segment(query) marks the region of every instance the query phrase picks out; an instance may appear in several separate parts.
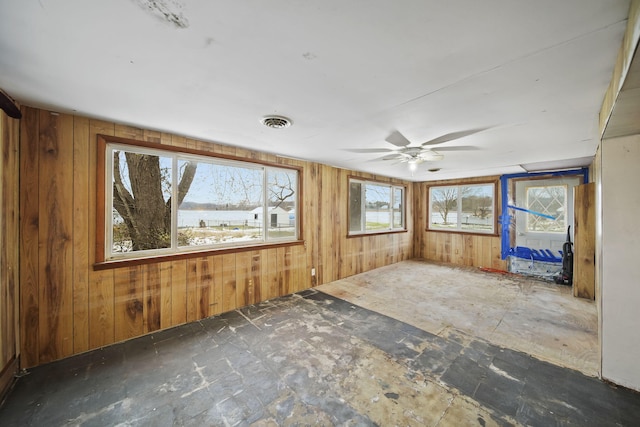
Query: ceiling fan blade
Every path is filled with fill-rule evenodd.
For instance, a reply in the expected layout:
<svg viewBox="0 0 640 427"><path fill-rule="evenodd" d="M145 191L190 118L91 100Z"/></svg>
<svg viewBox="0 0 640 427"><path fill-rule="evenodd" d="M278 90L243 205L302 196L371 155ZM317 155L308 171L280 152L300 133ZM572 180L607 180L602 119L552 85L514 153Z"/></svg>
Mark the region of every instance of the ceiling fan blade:
<svg viewBox="0 0 640 427"><path fill-rule="evenodd" d="M434 151L430 151L428 150L421 153L420 158L425 161L439 161L444 159L444 155Z"/></svg>
<svg viewBox="0 0 640 427"><path fill-rule="evenodd" d="M443 151L453 152L458 151L476 151L480 150L480 148L475 146L453 146L451 147L439 147L437 148L438 152Z"/></svg>
<svg viewBox="0 0 640 427"><path fill-rule="evenodd" d="M394 131L384 140L398 147L405 147L409 145L410 145L410 141L403 135L398 131Z"/></svg>
<svg viewBox="0 0 640 427"><path fill-rule="evenodd" d="M384 148L364 148L362 149L345 149L343 150L355 153L383 153L392 152L395 150Z"/></svg>
<svg viewBox="0 0 640 427"><path fill-rule="evenodd" d="M482 131L488 128L479 128L477 129L473 129L465 131L455 132L443 135L439 137L428 141L423 143L422 146L427 146L440 144L465 137Z"/></svg>
<svg viewBox="0 0 640 427"><path fill-rule="evenodd" d="M389 154L378 159L379 160L400 160L404 158L404 157L402 154L398 153L392 153L394 154Z"/></svg>

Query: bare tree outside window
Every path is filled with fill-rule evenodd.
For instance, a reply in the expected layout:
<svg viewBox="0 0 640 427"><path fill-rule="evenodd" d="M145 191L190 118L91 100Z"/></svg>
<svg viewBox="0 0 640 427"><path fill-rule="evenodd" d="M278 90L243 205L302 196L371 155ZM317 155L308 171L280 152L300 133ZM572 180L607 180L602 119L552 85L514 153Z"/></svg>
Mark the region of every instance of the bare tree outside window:
<svg viewBox="0 0 640 427"><path fill-rule="evenodd" d="M443 187L441 188L432 188L431 192L432 208L433 209L438 212L442 220L443 225L449 225L449 216L451 212L457 212L458 192L458 187Z"/></svg>
<svg viewBox="0 0 640 427"><path fill-rule="evenodd" d="M269 197L267 207L267 215L269 215L269 225L266 230L270 238L283 238L295 236L296 230L297 213L295 210L295 197L297 190L297 176L295 172L291 171L273 169L268 171L267 176L267 189Z"/></svg>
<svg viewBox="0 0 640 427"><path fill-rule="evenodd" d="M298 170L180 152L119 143L105 145L105 162L108 188L105 192L107 208L111 211L110 217L106 218L105 259L132 257L128 253L156 251L162 255L207 247L240 246L244 243L253 245L275 240L295 240L298 235L298 220L296 211L298 196Z"/></svg>
<svg viewBox="0 0 640 427"><path fill-rule="evenodd" d="M493 232L494 228L494 202L495 184L470 184L466 185L434 186L429 189L430 205L429 229L439 230L438 229L454 231Z"/></svg>
<svg viewBox="0 0 640 427"><path fill-rule="evenodd" d="M193 247L229 243L260 240L264 237L262 218L254 218L253 210L261 211L263 204L264 169L257 167L248 167L214 162L207 159L198 159L198 169L191 189L178 209L177 223L178 235L188 235L190 239L179 242L180 247L188 246ZM179 158L178 164L183 165L188 160Z"/></svg>
<svg viewBox="0 0 640 427"><path fill-rule="evenodd" d="M171 246L171 208L172 204L171 189L171 171L167 164L167 160L155 155L141 154L123 151L113 151L113 209L118 213L114 226L119 228L120 238L130 242L130 250L135 251L165 248ZM178 187L178 204L185 196L193 180L196 170L196 164L192 162L186 162ZM123 224L126 230L122 228Z"/></svg>
<svg viewBox="0 0 640 427"><path fill-rule="evenodd" d="M276 208L278 207L289 208L293 207L293 199L296 193L297 184L295 181L296 177L295 174L287 171L272 171L268 176L269 206Z"/></svg>
<svg viewBox="0 0 640 427"><path fill-rule="evenodd" d="M262 176L262 171L257 169L244 168L232 166L203 163L206 167L206 173L202 178L202 182L207 185L207 191L210 195L208 201L215 203L220 207L228 209L234 209L255 208L261 204Z"/></svg>

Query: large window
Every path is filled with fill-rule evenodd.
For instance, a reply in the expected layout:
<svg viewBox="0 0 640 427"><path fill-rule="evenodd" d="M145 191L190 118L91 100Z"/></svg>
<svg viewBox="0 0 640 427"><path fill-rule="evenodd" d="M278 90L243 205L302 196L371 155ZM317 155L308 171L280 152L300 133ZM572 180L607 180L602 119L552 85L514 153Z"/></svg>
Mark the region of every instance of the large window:
<svg viewBox="0 0 640 427"><path fill-rule="evenodd" d="M349 234L375 233L405 230L405 191L404 187L381 183L350 179L349 184Z"/></svg>
<svg viewBox="0 0 640 427"><path fill-rule="evenodd" d="M480 233L495 233L494 211L495 207L495 183L483 184L458 185L446 186L434 186L429 188L429 230L437 230Z"/></svg>
<svg viewBox="0 0 640 427"><path fill-rule="evenodd" d="M141 145L130 145L119 142L104 142L105 202L105 218L104 260L131 258L251 245L294 241L298 239L298 170L209 156L193 151L188 152L163 150Z"/></svg>

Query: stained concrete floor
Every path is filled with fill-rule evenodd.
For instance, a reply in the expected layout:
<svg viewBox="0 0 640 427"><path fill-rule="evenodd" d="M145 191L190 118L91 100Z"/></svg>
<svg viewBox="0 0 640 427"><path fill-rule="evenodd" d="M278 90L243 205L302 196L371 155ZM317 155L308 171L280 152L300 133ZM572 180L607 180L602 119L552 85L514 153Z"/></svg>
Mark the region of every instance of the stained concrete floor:
<svg viewBox="0 0 640 427"><path fill-rule="evenodd" d="M122 343L32 369L20 379L0 409L1 426L46 426L69 425L98 426L339 425L410 425L465 426L526 425L635 426L640 418L640 395L625 389L613 387L583 373L542 361L523 352L496 345L483 338L474 336L449 325L436 334L313 289Z"/></svg>
<svg viewBox="0 0 640 427"><path fill-rule="evenodd" d="M571 287L558 285L537 279L492 273L484 273L478 269L416 260L411 260L398 263L323 285L316 289L366 308L386 315L437 335L443 335L451 328L485 340L496 345L518 350L558 365L578 370L588 375L597 376L599 371L599 354L597 310L595 302L573 297Z"/></svg>

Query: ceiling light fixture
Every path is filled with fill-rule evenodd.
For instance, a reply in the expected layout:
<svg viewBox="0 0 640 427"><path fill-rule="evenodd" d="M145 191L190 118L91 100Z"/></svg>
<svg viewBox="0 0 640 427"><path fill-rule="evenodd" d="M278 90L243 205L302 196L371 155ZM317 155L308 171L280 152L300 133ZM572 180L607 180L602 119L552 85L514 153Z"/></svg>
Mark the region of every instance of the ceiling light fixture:
<svg viewBox="0 0 640 427"><path fill-rule="evenodd" d="M411 160L408 160L409 169L413 172L416 171L419 160L417 159L410 159Z"/></svg>
<svg viewBox="0 0 640 427"><path fill-rule="evenodd" d="M275 129L280 129L289 127L292 125L292 121L286 117L274 115L269 115L264 117L260 121L260 123L267 127Z"/></svg>

